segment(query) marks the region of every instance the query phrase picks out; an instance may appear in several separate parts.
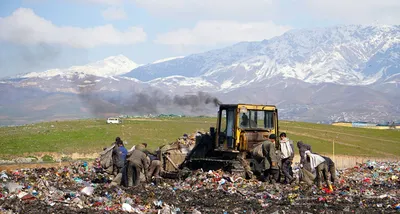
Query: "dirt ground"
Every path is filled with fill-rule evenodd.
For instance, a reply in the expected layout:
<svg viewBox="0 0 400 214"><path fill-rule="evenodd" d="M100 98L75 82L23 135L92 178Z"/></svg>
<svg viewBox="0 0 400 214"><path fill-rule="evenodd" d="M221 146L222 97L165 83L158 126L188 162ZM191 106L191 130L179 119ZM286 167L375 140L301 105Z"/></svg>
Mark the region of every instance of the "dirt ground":
<svg viewBox="0 0 400 214"><path fill-rule="evenodd" d="M4 171L2 170L9 172L14 171L20 169L26 169L43 168L47 168L56 167L67 166L71 164L71 162L53 162L49 163L34 163L16 164L6 164L0 165L0 171Z"/></svg>

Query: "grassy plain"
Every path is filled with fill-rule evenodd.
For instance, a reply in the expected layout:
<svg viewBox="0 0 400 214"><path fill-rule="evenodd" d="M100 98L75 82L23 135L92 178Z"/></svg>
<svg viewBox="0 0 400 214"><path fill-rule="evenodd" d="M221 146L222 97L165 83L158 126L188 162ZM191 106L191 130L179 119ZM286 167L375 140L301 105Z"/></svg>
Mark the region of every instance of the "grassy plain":
<svg viewBox="0 0 400 214"><path fill-rule="evenodd" d="M317 124L301 122L281 121L279 122L280 132L285 131L290 135L290 138L296 142L300 140L304 142L312 145L314 151L327 154L333 154L333 141L335 144L335 154L355 156L395 157L400 157L400 130L381 130L361 128L343 127L321 124Z"/></svg>
<svg viewBox="0 0 400 214"><path fill-rule="evenodd" d="M184 118L162 119L140 119L124 120L122 124L106 124L105 120L84 120L64 121L39 123L30 125L11 127L0 127L0 157L18 156L29 153L56 152L67 154L74 153L93 153L98 152L112 144L117 136L128 143L126 147L129 148L136 144L145 142L149 144L149 149L154 149L163 144L172 142L185 133L191 133L198 130L206 130L215 123L215 119L205 118Z"/></svg>
<svg viewBox="0 0 400 214"><path fill-rule="evenodd" d="M123 140L128 142L127 149L138 143L146 142L152 150L163 144L172 142L185 133L192 133L198 130L207 131L210 126L215 126L216 118L158 118L156 119L140 119L124 120L123 124L106 124L104 120L82 120L49 122L13 127L0 127L0 158L23 157L33 154L48 152L68 154L77 153L91 153L100 152L102 148L107 147L114 142L115 137L120 136ZM289 137L296 142L300 140L313 146L313 151L323 154L332 154L333 148L332 143L335 139L335 155L350 155L384 157L400 157L400 131L390 130L374 130L358 128L344 127L299 122L279 121L280 131L286 131Z"/></svg>

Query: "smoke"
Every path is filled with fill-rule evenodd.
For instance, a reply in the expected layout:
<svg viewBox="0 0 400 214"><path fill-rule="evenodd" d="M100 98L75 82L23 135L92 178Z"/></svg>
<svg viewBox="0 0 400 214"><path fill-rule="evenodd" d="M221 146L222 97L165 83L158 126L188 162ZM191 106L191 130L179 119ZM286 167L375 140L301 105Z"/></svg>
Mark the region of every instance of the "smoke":
<svg viewBox="0 0 400 214"><path fill-rule="evenodd" d="M77 80L75 83L78 88L79 93L78 94L79 97L83 106L87 108L90 112L92 116L101 117L109 113L117 113L118 111L117 105L116 105L112 102L110 102L103 98L100 93L96 92L100 90L99 89L96 84L95 77L91 76L91 77L86 78L83 80Z"/></svg>
<svg viewBox="0 0 400 214"><path fill-rule="evenodd" d="M188 95L182 96L176 95L173 99L173 103L180 106L189 106L193 108L196 108L203 107L205 103L206 105L210 104L213 104L214 106L218 106L221 102L215 97L203 92L198 92L197 95Z"/></svg>
<svg viewBox="0 0 400 214"><path fill-rule="evenodd" d="M124 101L128 105L124 104L129 108L124 112L128 112L142 114L153 114L160 113L159 108L161 106L168 106L170 105L170 101L166 95L160 91L156 90L157 91L148 92L144 92L132 93L132 94L129 99Z"/></svg>
<svg viewBox="0 0 400 214"><path fill-rule="evenodd" d="M143 91L132 94L130 100L125 100L125 105L131 106L131 113L146 114L151 114L168 113L172 109L177 109L183 111L189 111L194 114L198 113L203 112L205 108L213 106L216 107L221 103L218 98L214 97L209 94L203 92L199 92L196 94L186 95L180 96L182 95L169 96L161 91L157 90L153 90L149 91Z"/></svg>
<svg viewBox="0 0 400 214"><path fill-rule="evenodd" d="M79 97L81 101L90 111L93 116L99 117L103 117L108 114L136 114L140 115L149 114L171 113L173 111L189 112L192 114L202 113L211 107L216 107L221 103L216 97L204 92L198 92L197 94L185 95L180 95L170 96L161 91L150 88L147 88L140 91L132 91L131 93L115 92L99 93L99 87L92 78L88 80L92 83L84 85L86 87L79 87Z"/></svg>
<svg viewBox="0 0 400 214"><path fill-rule="evenodd" d="M55 46L43 43L31 46L25 46L5 44L2 50L0 50L0 69L2 72L0 75L4 77L7 76L13 76L17 74L23 73L34 72L32 71L40 72L50 68L58 67L55 64L60 57L62 50L60 47Z"/></svg>
<svg viewBox="0 0 400 214"><path fill-rule="evenodd" d="M24 48L20 49L20 52L23 63L24 62L28 65L35 68L40 68L45 67L47 63L52 61L59 57L62 48L51 45L45 43L41 43L37 45L38 46Z"/></svg>
<svg viewBox="0 0 400 214"><path fill-rule="evenodd" d="M49 69L71 67L69 66L84 64L88 62L88 51L85 49L69 48L58 45L44 43L40 43L35 45L26 45L28 46L13 44L3 44L4 48L0 49L0 71L1 69L0 77L14 76L18 74L23 74L31 72L42 72Z"/></svg>

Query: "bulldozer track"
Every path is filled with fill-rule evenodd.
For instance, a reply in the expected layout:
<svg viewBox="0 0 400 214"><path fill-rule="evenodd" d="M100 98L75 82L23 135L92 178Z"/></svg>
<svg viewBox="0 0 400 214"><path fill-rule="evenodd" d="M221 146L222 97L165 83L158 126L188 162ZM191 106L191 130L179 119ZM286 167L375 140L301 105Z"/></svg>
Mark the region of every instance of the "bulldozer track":
<svg viewBox="0 0 400 214"><path fill-rule="evenodd" d="M230 163L234 163L238 160L224 160L220 159L204 158L193 158L189 160L192 161L205 161L214 162L218 162L222 163L220 162Z"/></svg>
<svg viewBox="0 0 400 214"><path fill-rule="evenodd" d="M241 175L245 174L245 170L240 161L235 159L233 160L226 160L207 158L193 158L195 159L191 159L190 162L207 162L211 164L212 163L224 164L225 165L221 168L224 170L225 170L227 166L229 169L228 171L229 171L234 174ZM229 167L228 166L231 166Z"/></svg>
<svg viewBox="0 0 400 214"><path fill-rule="evenodd" d="M358 146L352 144L344 143L339 141L335 141L335 144L337 144L351 147L356 148L363 148L364 150L371 151L371 152L380 154L385 156L396 157L398 157L397 156L393 154L380 151L375 150L373 149L369 149L364 147ZM313 135L305 134L303 133L286 130L281 130L284 132L291 133L296 135L308 137L325 141L328 140L325 138L317 137Z"/></svg>

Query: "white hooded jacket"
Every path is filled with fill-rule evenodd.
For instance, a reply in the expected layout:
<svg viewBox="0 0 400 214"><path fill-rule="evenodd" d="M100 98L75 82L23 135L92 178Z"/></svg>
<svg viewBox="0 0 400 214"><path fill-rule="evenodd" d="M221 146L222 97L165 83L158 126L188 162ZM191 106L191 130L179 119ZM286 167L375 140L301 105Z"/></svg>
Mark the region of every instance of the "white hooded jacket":
<svg viewBox="0 0 400 214"><path fill-rule="evenodd" d="M314 170L315 170L316 167L320 164L326 161L325 160L325 159L319 155L311 153L308 149L306 152L305 150L305 155L309 157L310 159L311 169Z"/></svg>
<svg viewBox="0 0 400 214"><path fill-rule="evenodd" d="M287 138L285 139L280 141L281 151L282 155L281 153L281 158L284 159L288 158L292 156L294 151L293 152L293 148L292 148L290 140Z"/></svg>

